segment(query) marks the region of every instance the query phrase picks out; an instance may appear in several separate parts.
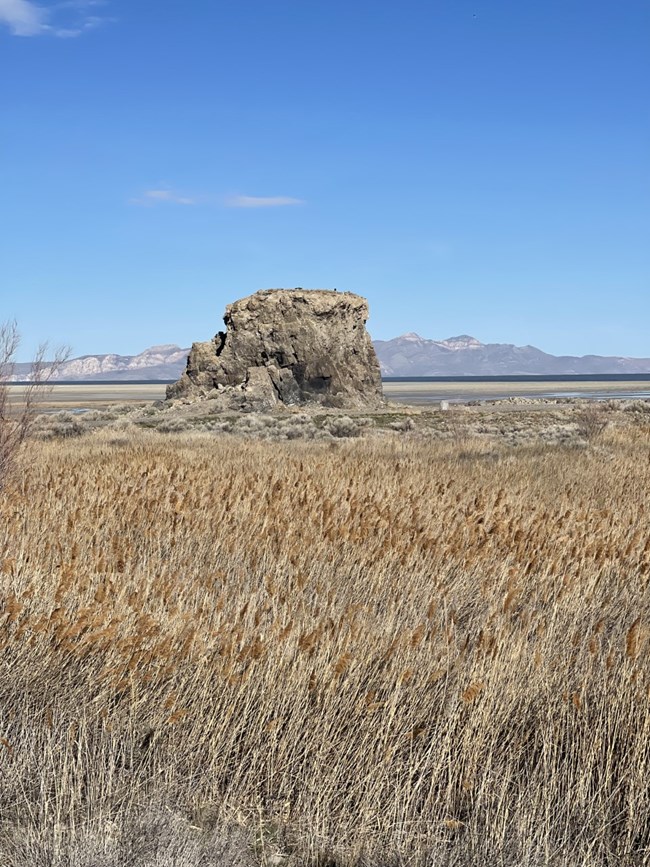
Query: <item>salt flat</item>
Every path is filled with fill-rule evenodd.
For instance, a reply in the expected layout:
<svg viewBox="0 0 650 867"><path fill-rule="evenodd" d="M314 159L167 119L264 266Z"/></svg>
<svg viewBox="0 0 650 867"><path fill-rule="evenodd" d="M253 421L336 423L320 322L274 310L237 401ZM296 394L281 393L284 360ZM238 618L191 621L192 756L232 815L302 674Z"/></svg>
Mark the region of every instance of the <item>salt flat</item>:
<svg viewBox="0 0 650 867"><path fill-rule="evenodd" d="M101 409L111 404L155 401L165 397L166 383L139 384L127 383L113 384L88 383L84 384L60 384L50 385L39 401L39 406L46 410ZM9 385L9 404L21 404L27 387L23 385Z"/></svg>
<svg viewBox="0 0 650 867"><path fill-rule="evenodd" d="M650 395L650 377L648 381L606 381L560 382L551 380L518 382L497 381L483 382L425 382L419 381L383 382L383 389L385 397L390 400L406 404L425 404L441 400L464 402L472 400L490 400L517 397L553 398L560 397L623 397L631 399Z"/></svg>
<svg viewBox="0 0 650 867"><path fill-rule="evenodd" d="M444 400L463 403L472 400L493 400L517 397L560 397L633 398L650 396L650 378L646 381L611 381L567 382L549 381L523 382L423 382L419 381L383 382L384 395L388 400L406 404L424 405ZM111 404L146 402L165 399L166 383L128 383L110 384L96 383L74 384L63 383L49 386L39 403L45 411L95 409L102 409ZM13 384L8 387L10 404L19 405L25 395L26 386Z"/></svg>

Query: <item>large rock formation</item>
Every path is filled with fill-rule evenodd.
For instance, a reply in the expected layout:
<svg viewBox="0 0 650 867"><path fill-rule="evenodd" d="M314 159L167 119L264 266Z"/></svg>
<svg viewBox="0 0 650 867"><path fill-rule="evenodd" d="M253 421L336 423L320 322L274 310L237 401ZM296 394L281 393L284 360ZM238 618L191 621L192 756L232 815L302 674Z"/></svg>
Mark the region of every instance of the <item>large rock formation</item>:
<svg viewBox="0 0 650 867"><path fill-rule="evenodd" d="M372 343L364 325L369 315L366 299L352 293L324 290L272 289L261 291L227 306L224 318L226 329L209 342L193 344L186 368L179 381L167 388L167 399L183 397L207 397L217 399L225 406L244 409L268 409L279 404L291 405L317 402L323 405L342 407L377 403L382 397L380 369Z"/></svg>

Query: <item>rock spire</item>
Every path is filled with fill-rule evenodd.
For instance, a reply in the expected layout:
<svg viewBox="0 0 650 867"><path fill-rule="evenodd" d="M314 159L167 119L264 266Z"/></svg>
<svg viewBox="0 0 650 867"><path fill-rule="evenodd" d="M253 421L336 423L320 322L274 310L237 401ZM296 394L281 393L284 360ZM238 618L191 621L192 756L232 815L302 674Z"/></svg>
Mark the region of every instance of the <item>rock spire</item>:
<svg viewBox="0 0 650 867"><path fill-rule="evenodd" d="M167 389L168 400L183 397L207 397L218 399L228 407L254 410L273 408L277 404L296 405L314 402L327 406L344 407L377 403L382 397L380 369L370 337L365 327L369 315L366 299L353 293L328 290L296 288L262 290L227 306L224 318L226 330L218 333L210 342L193 344L184 373L178 381Z"/></svg>

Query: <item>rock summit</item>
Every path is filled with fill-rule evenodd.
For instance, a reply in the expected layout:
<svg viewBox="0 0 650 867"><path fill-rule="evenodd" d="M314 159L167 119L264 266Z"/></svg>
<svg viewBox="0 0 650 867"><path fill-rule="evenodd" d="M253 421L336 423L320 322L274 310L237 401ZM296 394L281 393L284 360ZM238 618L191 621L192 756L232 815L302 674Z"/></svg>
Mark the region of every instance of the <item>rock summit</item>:
<svg viewBox="0 0 650 867"><path fill-rule="evenodd" d="M365 406L382 400L380 368L370 337L365 327L369 315L367 301L357 294L332 290L265 289L227 306L224 321L226 328L208 342L194 343L189 355L186 369L179 380L167 388L167 398L213 398L231 409L266 410L279 405L298 405L312 403L335 407Z"/></svg>

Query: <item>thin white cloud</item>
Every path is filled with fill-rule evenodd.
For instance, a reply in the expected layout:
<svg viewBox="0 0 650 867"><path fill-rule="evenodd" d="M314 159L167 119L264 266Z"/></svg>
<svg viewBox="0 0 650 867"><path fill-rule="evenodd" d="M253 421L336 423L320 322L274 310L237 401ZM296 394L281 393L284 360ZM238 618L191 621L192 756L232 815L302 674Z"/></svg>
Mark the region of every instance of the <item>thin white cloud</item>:
<svg viewBox="0 0 650 867"><path fill-rule="evenodd" d="M48 8L42 6L31 0L0 0L0 25L6 25L14 36L30 37L47 35L62 38L75 38L100 26L111 19L93 14L88 14L91 9L104 5L104 0L65 0Z"/></svg>
<svg viewBox="0 0 650 867"><path fill-rule="evenodd" d="M239 195L234 195L225 199L225 206L232 208L257 208L278 207L302 205L304 201L300 199L286 196L274 196L266 197Z"/></svg>
<svg viewBox="0 0 650 867"><path fill-rule="evenodd" d="M156 204L165 203L184 205L188 206L200 204L202 200L201 197L182 195L175 192L169 189L155 189L145 191L141 196L130 200L132 204L152 206Z"/></svg>
<svg viewBox="0 0 650 867"><path fill-rule="evenodd" d="M105 6L109 0L61 0L53 7L56 9L62 9L83 10L88 8Z"/></svg>
<svg viewBox="0 0 650 867"><path fill-rule="evenodd" d="M46 31L59 38L76 38L91 30L93 30L105 23L108 19L101 18L97 16L89 16L77 27L57 27L47 26Z"/></svg>
<svg viewBox="0 0 650 867"><path fill-rule="evenodd" d="M222 204L230 208L263 208L293 206L305 204L303 200L296 198L284 196L262 197L239 195L235 195L220 199L204 195L190 195L178 192L166 186L162 186L159 188L147 190L140 195L129 200L131 205L152 206L163 204L169 204L189 206L209 204Z"/></svg>
<svg viewBox="0 0 650 867"><path fill-rule="evenodd" d="M48 14L46 10L27 0L0 0L0 23L8 26L12 33L17 36L32 36L39 35L45 32Z"/></svg>

